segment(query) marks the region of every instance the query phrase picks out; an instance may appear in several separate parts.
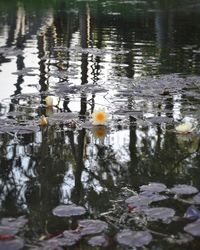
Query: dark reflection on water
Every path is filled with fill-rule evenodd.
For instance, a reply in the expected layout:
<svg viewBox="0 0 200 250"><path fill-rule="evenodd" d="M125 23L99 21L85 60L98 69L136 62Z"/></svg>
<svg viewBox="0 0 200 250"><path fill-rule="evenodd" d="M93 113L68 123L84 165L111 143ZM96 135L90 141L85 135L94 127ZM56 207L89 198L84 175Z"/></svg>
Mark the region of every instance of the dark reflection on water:
<svg viewBox="0 0 200 250"><path fill-rule="evenodd" d="M153 181L165 183L169 188L176 184L190 184L200 189L199 173L199 133L181 136L174 133L174 125L185 117L199 121L199 78L187 79L188 84L181 83L177 75L198 75L200 71L199 57L200 53L200 5L198 1L64 1L38 1L0 1L0 77L1 81L0 102L1 129L0 130L0 217L15 217L26 214L30 222L23 235L28 245L33 245L43 235L50 233L55 234L70 228L74 229L77 223L75 219L61 219L53 216L52 209L63 203L73 203L84 206L87 210L88 218L98 218L112 206L110 200L119 199L123 187L136 190L142 185ZM63 113L78 112L79 117L74 119L78 124L70 129L69 122L54 124L40 129L37 122L42 114L51 117L53 113ZM113 118L109 128L94 128L83 126L94 109L100 107L106 107ZM44 99L49 94L53 95L55 104L54 108L46 109ZM165 248L164 242L152 243L150 249ZM170 95L166 96L159 95L167 86L170 90ZM151 76L163 75L158 85ZM13 127L26 124L25 131L21 127L14 131ZM147 120L150 118L157 119L164 118L161 122ZM198 249L199 242L195 242L191 247ZM177 249L187 249L188 246L177 246ZM83 249L91 249L83 243ZM112 249L119 249L112 245Z"/></svg>

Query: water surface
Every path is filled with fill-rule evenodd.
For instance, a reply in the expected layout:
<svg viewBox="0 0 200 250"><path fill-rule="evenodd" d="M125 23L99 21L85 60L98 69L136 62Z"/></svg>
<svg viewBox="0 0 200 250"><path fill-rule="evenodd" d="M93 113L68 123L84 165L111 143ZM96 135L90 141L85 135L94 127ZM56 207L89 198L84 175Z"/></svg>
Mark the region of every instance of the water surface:
<svg viewBox="0 0 200 250"><path fill-rule="evenodd" d="M137 192L140 186L153 182L164 183L169 189L177 184L191 185L200 189L199 170L200 159L199 145L200 65L200 4L197 0L179 1L82 1L46 0L42 1L0 1L0 125L0 218L25 216L28 220L28 224L18 235L25 240L25 249L30 249L36 246L42 237L61 233L65 230L76 228L77 222L76 218L58 218L51 211L60 204L76 204L84 207L88 213L80 218L101 219L108 222L108 218L104 214L113 209L113 202L125 200L133 191ZM195 237L188 243L172 243L163 239L167 235L183 233L186 222L181 220L167 224L160 221L156 224L150 223L148 227L155 231L163 233L162 237L155 234L154 239L146 249L189 249L199 249L199 239ZM121 229L144 229L144 225L128 224L126 220L118 224L122 211L118 209L107 233L110 239L108 249L127 249L116 242L115 235ZM92 111L103 107L110 115L110 121L107 127L93 127L90 122ZM185 120L191 121L196 127L195 132L185 135L177 135L174 129L176 125ZM177 215L182 218L189 205L169 200L164 205L176 209ZM41 114L49 117L49 127L40 127L38 124ZM83 239L74 249L97 249L87 244L87 240ZM49 95L54 98L54 107L47 110L44 99ZM128 212L126 204L120 205Z"/></svg>

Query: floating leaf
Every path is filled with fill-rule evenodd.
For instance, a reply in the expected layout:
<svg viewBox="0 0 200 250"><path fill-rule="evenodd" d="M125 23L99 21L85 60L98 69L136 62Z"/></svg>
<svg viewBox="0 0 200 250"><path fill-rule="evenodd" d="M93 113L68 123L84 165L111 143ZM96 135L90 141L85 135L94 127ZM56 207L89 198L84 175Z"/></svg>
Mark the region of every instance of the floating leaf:
<svg viewBox="0 0 200 250"><path fill-rule="evenodd" d="M166 220L172 218L175 214L175 210L170 208L164 207L157 207L155 208L148 208L143 210L143 211L147 217L148 217L153 220L159 220L157 219Z"/></svg>
<svg viewBox="0 0 200 250"><path fill-rule="evenodd" d="M12 227L20 229L24 227L27 224L28 220L29 219L27 219L23 216L21 216L17 218L12 218L10 217L6 218L2 218L1 223L4 226Z"/></svg>
<svg viewBox="0 0 200 250"><path fill-rule="evenodd" d="M99 220L93 220L87 219L89 220L83 220L79 221L78 225L79 227L80 232L82 236L87 235L93 234L97 234L102 232L108 229L108 224L106 222Z"/></svg>
<svg viewBox="0 0 200 250"><path fill-rule="evenodd" d="M0 225L0 234L5 234L14 235L18 233L19 232L19 228L8 226Z"/></svg>
<svg viewBox="0 0 200 250"><path fill-rule="evenodd" d="M81 125L82 128L91 129L93 128L93 126L92 122L88 121L87 121Z"/></svg>
<svg viewBox="0 0 200 250"><path fill-rule="evenodd" d="M55 113L51 116L49 118L49 122L53 123L64 122L68 122L70 120L78 118L78 113L72 113L69 112L65 113Z"/></svg>
<svg viewBox="0 0 200 250"><path fill-rule="evenodd" d="M188 208L185 214L184 215L185 218L192 219L199 219L200 217L200 210L196 208L196 207L192 205L193 206L188 207Z"/></svg>
<svg viewBox="0 0 200 250"><path fill-rule="evenodd" d="M18 250L23 248L24 246L24 242L23 240L19 238L14 238L16 239L8 240L4 240L0 241L0 249L3 250Z"/></svg>
<svg viewBox="0 0 200 250"><path fill-rule="evenodd" d="M48 250L51 249L49 250L53 249L51 250L64 249L59 247L70 246L71 246L75 244L76 242L71 241L68 239L61 236L58 237L52 238L48 240L42 241L41 244L44 248L44 249Z"/></svg>
<svg viewBox="0 0 200 250"><path fill-rule="evenodd" d="M65 239L67 242L67 246L70 246L76 244L76 242L80 240L81 239L81 235L77 232L71 230L67 231L67 230L63 232L63 235Z"/></svg>
<svg viewBox="0 0 200 250"><path fill-rule="evenodd" d="M19 116L23 116L28 115L24 112L16 111L10 111L12 112L8 112L7 115L8 116L13 116L18 117Z"/></svg>
<svg viewBox="0 0 200 250"><path fill-rule="evenodd" d="M169 124L173 123L173 118L168 117L164 117L161 116L157 117L153 117L146 119L152 123L157 124L161 124L165 123Z"/></svg>
<svg viewBox="0 0 200 250"><path fill-rule="evenodd" d="M136 247L141 247L145 245L148 245L152 240L152 235L147 231L138 231L126 230L122 230L124 231L120 231L116 236L117 242L123 245L128 246L133 248Z"/></svg>
<svg viewBox="0 0 200 250"><path fill-rule="evenodd" d="M77 206L73 204L71 205L60 205L53 209L53 213L55 216L64 217L79 216L85 214L86 212L85 208L80 206Z"/></svg>
<svg viewBox="0 0 200 250"><path fill-rule="evenodd" d="M150 203L163 200L168 199L168 197L163 195L155 194L154 194L150 192L144 192L146 193L142 193L139 195L132 196L125 200L126 203L129 204L133 205L135 207L139 207L148 206Z"/></svg>
<svg viewBox="0 0 200 250"><path fill-rule="evenodd" d="M140 188L141 191L148 191L157 193L161 192L166 191L167 188L166 185L165 185L161 183L150 183L147 185L142 185Z"/></svg>
<svg viewBox="0 0 200 250"><path fill-rule="evenodd" d="M185 230L188 234L189 233L194 236L200 236L200 219L198 219L198 220L194 222L189 224L184 227L184 232Z"/></svg>
<svg viewBox="0 0 200 250"><path fill-rule="evenodd" d="M99 236L95 236L91 238L90 239L88 242L88 244L92 246L96 246L107 247L109 244L108 240L105 236L101 236L101 235Z"/></svg>
<svg viewBox="0 0 200 250"><path fill-rule="evenodd" d="M173 193L175 193L181 195L189 195L194 194L198 192L198 189L194 187L189 185L186 185L182 184L184 185L178 184L180 185L175 185L174 187L169 190Z"/></svg>
<svg viewBox="0 0 200 250"><path fill-rule="evenodd" d="M136 195L137 196L132 196L126 199L125 201L127 204L131 204L135 207L149 206L148 205L150 204L150 200L149 198L144 196Z"/></svg>
<svg viewBox="0 0 200 250"><path fill-rule="evenodd" d="M196 194L193 198L192 197L194 204L200 204L200 193Z"/></svg>

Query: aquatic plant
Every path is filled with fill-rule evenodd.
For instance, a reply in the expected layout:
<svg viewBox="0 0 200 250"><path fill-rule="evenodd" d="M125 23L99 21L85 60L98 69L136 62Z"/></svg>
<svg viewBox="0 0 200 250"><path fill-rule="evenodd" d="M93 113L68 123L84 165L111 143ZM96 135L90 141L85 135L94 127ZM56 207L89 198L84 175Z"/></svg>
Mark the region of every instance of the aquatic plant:
<svg viewBox="0 0 200 250"><path fill-rule="evenodd" d="M92 115L92 124L95 125L106 125L108 121L108 115L105 111L104 109L98 109L100 110L95 110Z"/></svg>
<svg viewBox="0 0 200 250"><path fill-rule="evenodd" d="M48 121L46 117L43 115L42 115L39 121L39 125L42 126L47 126L48 125Z"/></svg>
<svg viewBox="0 0 200 250"><path fill-rule="evenodd" d="M45 98L46 106L48 107L52 107L53 105L53 97L52 96L48 96Z"/></svg>
<svg viewBox="0 0 200 250"><path fill-rule="evenodd" d="M179 124L179 125L175 127L176 132L179 133L184 133L182 134L191 133L195 128L195 126L190 122L184 122L186 123Z"/></svg>

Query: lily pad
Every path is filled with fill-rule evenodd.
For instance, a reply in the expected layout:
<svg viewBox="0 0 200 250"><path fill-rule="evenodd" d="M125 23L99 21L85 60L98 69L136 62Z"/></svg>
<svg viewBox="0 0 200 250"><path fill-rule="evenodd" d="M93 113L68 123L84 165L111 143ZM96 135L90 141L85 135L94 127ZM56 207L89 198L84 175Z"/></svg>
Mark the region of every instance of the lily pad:
<svg viewBox="0 0 200 250"><path fill-rule="evenodd" d="M74 119L78 118L78 113L75 113L67 112L65 113L54 113L49 119L53 120L62 121Z"/></svg>
<svg viewBox="0 0 200 250"><path fill-rule="evenodd" d="M161 183L150 183L147 185L142 185L140 188L141 191L148 191L157 193L161 192L166 191L167 188L166 185L165 185Z"/></svg>
<svg viewBox="0 0 200 250"><path fill-rule="evenodd" d="M91 238L90 239L88 242L88 244L92 246L107 247L109 244L108 240L105 236L101 236L102 235L98 236L95 236Z"/></svg>
<svg viewBox="0 0 200 250"><path fill-rule="evenodd" d="M0 234L5 234L14 235L18 233L19 232L19 228L14 227L6 226L1 225L0 228Z"/></svg>
<svg viewBox="0 0 200 250"><path fill-rule="evenodd" d="M194 204L200 204L200 193L199 193L195 195L192 200L193 200Z"/></svg>
<svg viewBox="0 0 200 250"><path fill-rule="evenodd" d="M67 243L67 246L71 246L75 244L77 244L75 243L81 239L81 235L77 232L70 230L67 231L67 230L63 232L63 236Z"/></svg>
<svg viewBox="0 0 200 250"><path fill-rule="evenodd" d="M0 249L3 250L18 250L23 248L24 246L24 241L20 238L14 238L16 239L8 240L4 240L0 241Z"/></svg>
<svg viewBox="0 0 200 250"><path fill-rule="evenodd" d="M80 206L77 206L73 204L71 205L60 205L53 209L53 213L55 216L64 217L79 216L85 214L86 212L85 208Z"/></svg>
<svg viewBox="0 0 200 250"><path fill-rule="evenodd" d="M200 219L198 219L198 220L194 222L189 224L184 227L184 232L185 230L188 234L189 233L194 236L200 236Z"/></svg>
<svg viewBox="0 0 200 250"><path fill-rule="evenodd" d="M28 218L27 220L24 216L21 216L17 218L7 217L9 218L2 218L1 223L4 226L6 226L21 229L19 228L23 228L28 222Z"/></svg>
<svg viewBox="0 0 200 250"><path fill-rule="evenodd" d="M193 194L198 193L198 189L192 186L188 185L186 185L182 184L184 185L179 184L181 185L176 185L172 188L169 190L173 193L180 195L189 195Z"/></svg>
<svg viewBox="0 0 200 250"><path fill-rule="evenodd" d="M171 208L163 207L158 207L154 208L148 208L143 210L143 211L147 217L148 217L153 220L158 220L160 219L165 221L166 220L172 218L175 214L175 210Z"/></svg>
<svg viewBox="0 0 200 250"><path fill-rule="evenodd" d="M196 208L196 207L192 205L193 206L188 207L188 208L185 214L184 213L184 218L193 219L199 219L200 217L200 210Z"/></svg>
<svg viewBox="0 0 200 250"><path fill-rule="evenodd" d="M72 242L69 238L65 238L61 236L57 236L59 237L52 238L48 240L46 240L42 242L41 241L41 245L47 249L53 249L51 250L57 249L55 250L59 249L63 249L59 247L70 246L71 246L75 244L77 242L72 240Z"/></svg>
<svg viewBox="0 0 200 250"><path fill-rule="evenodd" d="M121 230L116 236L117 242L120 244L130 247L134 248L135 247L141 247L149 244L152 240L152 235L147 231L139 231L125 230Z"/></svg>
<svg viewBox="0 0 200 250"><path fill-rule="evenodd" d="M144 193L143 193L139 195L132 196L125 200L126 203L129 204L133 205L135 207L142 207L147 206L153 202L164 200L169 198L168 197L163 195L155 194L154 194L150 192L146 192Z"/></svg>
<svg viewBox="0 0 200 250"><path fill-rule="evenodd" d="M102 233L104 231L108 229L108 224L106 222L99 220L92 220L89 219L87 220L88 219L79 221L78 225L79 227L80 232L82 236L87 235Z"/></svg>
<svg viewBox="0 0 200 250"><path fill-rule="evenodd" d="M165 123L169 124L173 123L173 118L168 117L164 117L160 116L161 117L153 117L146 119L149 121L154 124L161 124Z"/></svg>

